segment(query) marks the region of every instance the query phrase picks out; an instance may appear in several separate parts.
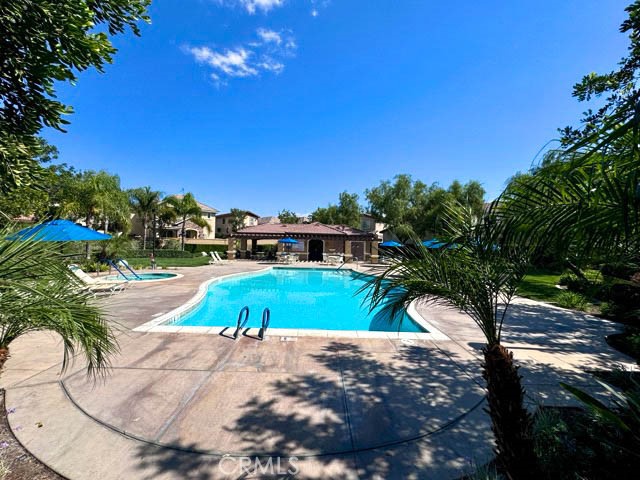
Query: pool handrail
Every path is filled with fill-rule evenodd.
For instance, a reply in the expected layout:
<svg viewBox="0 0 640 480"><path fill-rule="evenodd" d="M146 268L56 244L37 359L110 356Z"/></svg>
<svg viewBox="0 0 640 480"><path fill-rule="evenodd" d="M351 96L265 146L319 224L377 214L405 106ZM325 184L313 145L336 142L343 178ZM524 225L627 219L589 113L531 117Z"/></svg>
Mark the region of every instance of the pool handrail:
<svg viewBox="0 0 640 480"><path fill-rule="evenodd" d="M238 338L239 332L244 328L248 321L249 317L249 308L248 306L244 306L240 311L238 317L237 323L237 327L233 337L235 339L234 340ZM242 320L242 316L244 312L245 313L244 320Z"/></svg>
<svg viewBox="0 0 640 480"><path fill-rule="evenodd" d="M263 341L270 322L270 309L266 307L263 311L262 319L261 328L258 335L260 340Z"/></svg>

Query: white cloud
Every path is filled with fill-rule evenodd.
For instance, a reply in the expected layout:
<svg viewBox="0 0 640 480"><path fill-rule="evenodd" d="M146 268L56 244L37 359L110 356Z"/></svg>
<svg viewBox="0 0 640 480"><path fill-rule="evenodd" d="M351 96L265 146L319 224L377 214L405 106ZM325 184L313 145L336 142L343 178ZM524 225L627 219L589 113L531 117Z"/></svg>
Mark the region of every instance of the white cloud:
<svg viewBox="0 0 640 480"><path fill-rule="evenodd" d="M249 14L253 15L258 11L265 13L275 8L283 6L286 0L216 0L216 3L225 6L239 6L246 10Z"/></svg>
<svg viewBox="0 0 640 480"><path fill-rule="evenodd" d="M263 28L259 28L256 33L264 43L274 43L278 45L282 44L282 39L281 34L275 31Z"/></svg>
<svg viewBox="0 0 640 480"><path fill-rule="evenodd" d="M225 85L230 78L237 78L256 77L265 72L280 74L285 69L284 59L294 57L297 46L294 37L287 31L274 31L261 28L256 31L258 39L232 48L216 49L206 46L193 46L185 47L185 52L191 55L198 63L206 65L213 70L209 75L217 85Z"/></svg>

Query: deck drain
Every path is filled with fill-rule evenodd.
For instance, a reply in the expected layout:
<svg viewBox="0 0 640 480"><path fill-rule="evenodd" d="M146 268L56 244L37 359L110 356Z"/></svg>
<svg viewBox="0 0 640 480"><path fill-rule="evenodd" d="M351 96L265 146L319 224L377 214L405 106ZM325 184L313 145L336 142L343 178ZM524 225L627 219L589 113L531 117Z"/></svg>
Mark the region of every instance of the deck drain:
<svg viewBox="0 0 640 480"><path fill-rule="evenodd" d="M284 336L286 337L280 337L280 341L283 342L290 342L297 341L297 337L288 337Z"/></svg>
<svg viewBox="0 0 640 480"><path fill-rule="evenodd" d="M401 343L405 345L415 345L415 342L413 340L409 339L401 339Z"/></svg>

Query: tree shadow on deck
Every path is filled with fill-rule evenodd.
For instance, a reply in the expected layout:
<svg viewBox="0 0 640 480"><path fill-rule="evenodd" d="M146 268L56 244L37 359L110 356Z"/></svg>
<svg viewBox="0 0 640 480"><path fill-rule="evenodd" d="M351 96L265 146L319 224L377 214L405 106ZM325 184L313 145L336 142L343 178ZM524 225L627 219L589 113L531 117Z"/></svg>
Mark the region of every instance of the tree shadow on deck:
<svg viewBox="0 0 640 480"><path fill-rule="evenodd" d="M223 428L248 447L237 453L253 457L298 457L300 472L294 478L454 478L462 475L469 467L469 458L482 463L491 457L492 439L489 424L482 410L484 391L465 371L479 371L479 366L475 357L444 353L431 343L408 345L397 342L395 351L365 350L353 341L331 341L318 353L300 353L315 361L319 368L304 374L291 373L285 380L279 378L270 382L267 396L253 396L237 407L242 413ZM219 458L190 454L165 448L142 446L139 454L145 458L141 467L155 469L157 473L176 472L187 478L282 478L288 475L224 476L215 465Z"/></svg>

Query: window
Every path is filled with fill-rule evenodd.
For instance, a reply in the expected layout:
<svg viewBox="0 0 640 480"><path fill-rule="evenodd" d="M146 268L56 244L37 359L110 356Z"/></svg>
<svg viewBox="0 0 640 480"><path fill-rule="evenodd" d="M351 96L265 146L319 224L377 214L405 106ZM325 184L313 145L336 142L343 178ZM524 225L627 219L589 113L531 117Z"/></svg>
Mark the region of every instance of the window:
<svg viewBox="0 0 640 480"><path fill-rule="evenodd" d="M222 220L222 224L225 224L226 220L224 217Z"/></svg>

